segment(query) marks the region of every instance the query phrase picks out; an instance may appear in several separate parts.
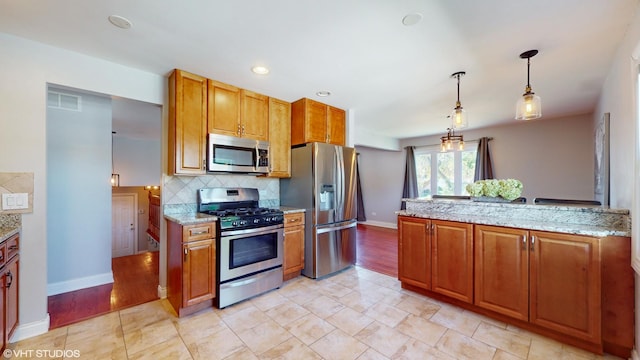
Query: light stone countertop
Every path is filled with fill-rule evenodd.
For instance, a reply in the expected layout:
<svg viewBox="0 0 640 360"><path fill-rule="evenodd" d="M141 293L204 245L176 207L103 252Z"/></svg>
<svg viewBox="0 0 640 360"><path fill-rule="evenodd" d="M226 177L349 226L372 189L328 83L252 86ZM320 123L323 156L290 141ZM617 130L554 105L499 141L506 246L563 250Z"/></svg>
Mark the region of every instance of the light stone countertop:
<svg viewBox="0 0 640 360"><path fill-rule="evenodd" d="M190 225L211 222L219 220L217 216L199 213L189 212L183 213L165 214L163 218L181 225ZM281 206L276 208L280 210L286 214L293 213L305 212L305 209L283 206Z"/></svg>
<svg viewBox="0 0 640 360"><path fill-rule="evenodd" d="M21 228L19 227L0 227L0 243L4 242L5 241L12 236L20 232Z"/></svg>
<svg viewBox="0 0 640 360"><path fill-rule="evenodd" d="M614 209L598 206L539 205L508 203L489 203L466 200L426 199L403 199L407 205L407 209L396 213L399 215L489 225L584 235L601 237L610 236L631 236L631 222L629 209Z"/></svg>

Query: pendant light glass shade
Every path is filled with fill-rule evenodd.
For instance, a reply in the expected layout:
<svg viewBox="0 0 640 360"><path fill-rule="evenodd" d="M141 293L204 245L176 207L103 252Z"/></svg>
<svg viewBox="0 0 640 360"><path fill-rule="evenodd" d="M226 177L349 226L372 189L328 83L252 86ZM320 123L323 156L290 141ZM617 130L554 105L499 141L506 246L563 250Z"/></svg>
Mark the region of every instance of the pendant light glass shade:
<svg viewBox="0 0 640 360"><path fill-rule="evenodd" d="M517 103L515 120L528 120L540 118L542 116L541 105L541 98L532 91L530 84L530 58L534 56L538 53L538 50L530 50L520 54L520 58L527 59L527 84L525 88L525 92Z"/></svg>
<svg viewBox="0 0 640 360"><path fill-rule="evenodd" d="M457 99L455 107L451 114L451 121L452 121L451 125L453 129L460 129L468 127L468 117L466 112L462 106L460 102L460 77L467 73L463 71L454 73L450 76L457 79Z"/></svg>

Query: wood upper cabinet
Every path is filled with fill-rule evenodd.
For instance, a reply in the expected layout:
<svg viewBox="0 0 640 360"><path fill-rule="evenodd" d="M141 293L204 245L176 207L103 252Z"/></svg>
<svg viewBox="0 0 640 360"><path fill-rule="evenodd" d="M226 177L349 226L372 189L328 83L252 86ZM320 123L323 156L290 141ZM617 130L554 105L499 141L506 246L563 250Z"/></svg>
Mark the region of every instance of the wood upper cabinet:
<svg viewBox="0 0 640 360"><path fill-rule="evenodd" d="M469 303L473 303L473 224L448 221L432 220L431 260L432 282L431 287L432 291Z"/></svg>
<svg viewBox="0 0 640 360"><path fill-rule="evenodd" d="M265 141L268 141L268 122L269 110L268 97L263 95L220 82L213 80L208 80L208 132L213 133L238 137L242 137Z"/></svg>
<svg viewBox="0 0 640 360"><path fill-rule="evenodd" d="M428 219L398 216L398 276L399 280L408 284L422 288L427 290L431 289L431 221Z"/></svg>
<svg viewBox="0 0 640 360"><path fill-rule="evenodd" d="M285 101L273 98L269 98L269 123L268 127L269 131L270 157L270 170L269 177L287 178L291 176L291 104Z"/></svg>
<svg viewBox="0 0 640 360"><path fill-rule="evenodd" d="M601 342L601 292L600 239L586 236L530 231L530 322L560 332L591 342Z"/></svg>
<svg viewBox="0 0 640 360"><path fill-rule="evenodd" d="M521 320L528 321L529 317L529 265L528 234L527 230L480 225L475 225L475 297L474 302L477 306Z"/></svg>
<svg viewBox="0 0 640 360"><path fill-rule="evenodd" d="M205 223L189 225L181 225L172 221L167 221L167 298L179 316L184 316L205 307L213 306L213 300L216 295L216 256L215 223Z"/></svg>
<svg viewBox="0 0 640 360"><path fill-rule="evenodd" d="M169 77L169 133L168 137L169 159L169 174L194 175L205 174L207 121L207 78L176 69Z"/></svg>
<svg viewBox="0 0 640 360"><path fill-rule="evenodd" d="M304 98L292 103L292 110L291 141L292 145L296 145L313 142L317 142L330 143L343 146L345 145L346 111L306 98Z"/></svg>
<svg viewBox="0 0 640 360"><path fill-rule="evenodd" d="M284 245L283 268L283 278L287 280L300 274L300 272L304 267L304 255L305 213L293 213L284 215Z"/></svg>
<svg viewBox="0 0 640 360"><path fill-rule="evenodd" d="M264 141L269 141L269 97L261 94L246 90L241 90L241 137Z"/></svg>
<svg viewBox="0 0 640 360"><path fill-rule="evenodd" d="M238 137L241 133L241 89L231 85L209 79L208 84L208 132Z"/></svg>
<svg viewBox="0 0 640 360"><path fill-rule="evenodd" d="M346 142L345 134L346 132L346 114L345 110L339 109L328 105L327 127L327 131L328 137L327 142L337 145L344 146Z"/></svg>

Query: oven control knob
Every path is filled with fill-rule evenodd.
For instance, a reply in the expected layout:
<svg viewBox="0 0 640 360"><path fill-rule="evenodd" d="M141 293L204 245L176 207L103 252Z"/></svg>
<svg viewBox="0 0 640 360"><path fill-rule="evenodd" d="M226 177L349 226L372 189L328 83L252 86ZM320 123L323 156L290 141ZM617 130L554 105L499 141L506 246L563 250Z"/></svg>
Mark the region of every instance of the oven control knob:
<svg viewBox="0 0 640 360"><path fill-rule="evenodd" d="M246 225L247 223L247 221L246 220L242 220L239 222L239 225L243 226L241 225Z"/></svg>
<svg viewBox="0 0 640 360"><path fill-rule="evenodd" d="M267 222L270 222L271 220L271 218L269 217L265 217L265 219L263 219Z"/></svg>
<svg viewBox="0 0 640 360"><path fill-rule="evenodd" d="M278 219L275 215L273 218L272 216L272 221L277 221Z"/></svg>
<svg viewBox="0 0 640 360"><path fill-rule="evenodd" d="M238 226L238 222L237 221L233 221L231 225L235 227L236 226Z"/></svg>
<svg viewBox="0 0 640 360"><path fill-rule="evenodd" d="M261 221L258 219L254 219L253 222L255 224L257 224Z"/></svg>

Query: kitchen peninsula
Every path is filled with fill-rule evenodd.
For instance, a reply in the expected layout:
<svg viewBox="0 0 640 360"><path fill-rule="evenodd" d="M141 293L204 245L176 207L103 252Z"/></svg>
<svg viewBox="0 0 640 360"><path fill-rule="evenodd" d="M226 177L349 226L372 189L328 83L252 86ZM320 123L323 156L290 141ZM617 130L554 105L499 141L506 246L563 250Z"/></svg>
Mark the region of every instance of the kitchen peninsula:
<svg viewBox="0 0 640 360"><path fill-rule="evenodd" d="M399 279L403 288L417 292L596 353L606 352L627 358L633 346L633 273L630 265L631 223L629 210L590 206L565 206L475 202L468 200L403 199L406 203L406 210L398 212Z"/></svg>

